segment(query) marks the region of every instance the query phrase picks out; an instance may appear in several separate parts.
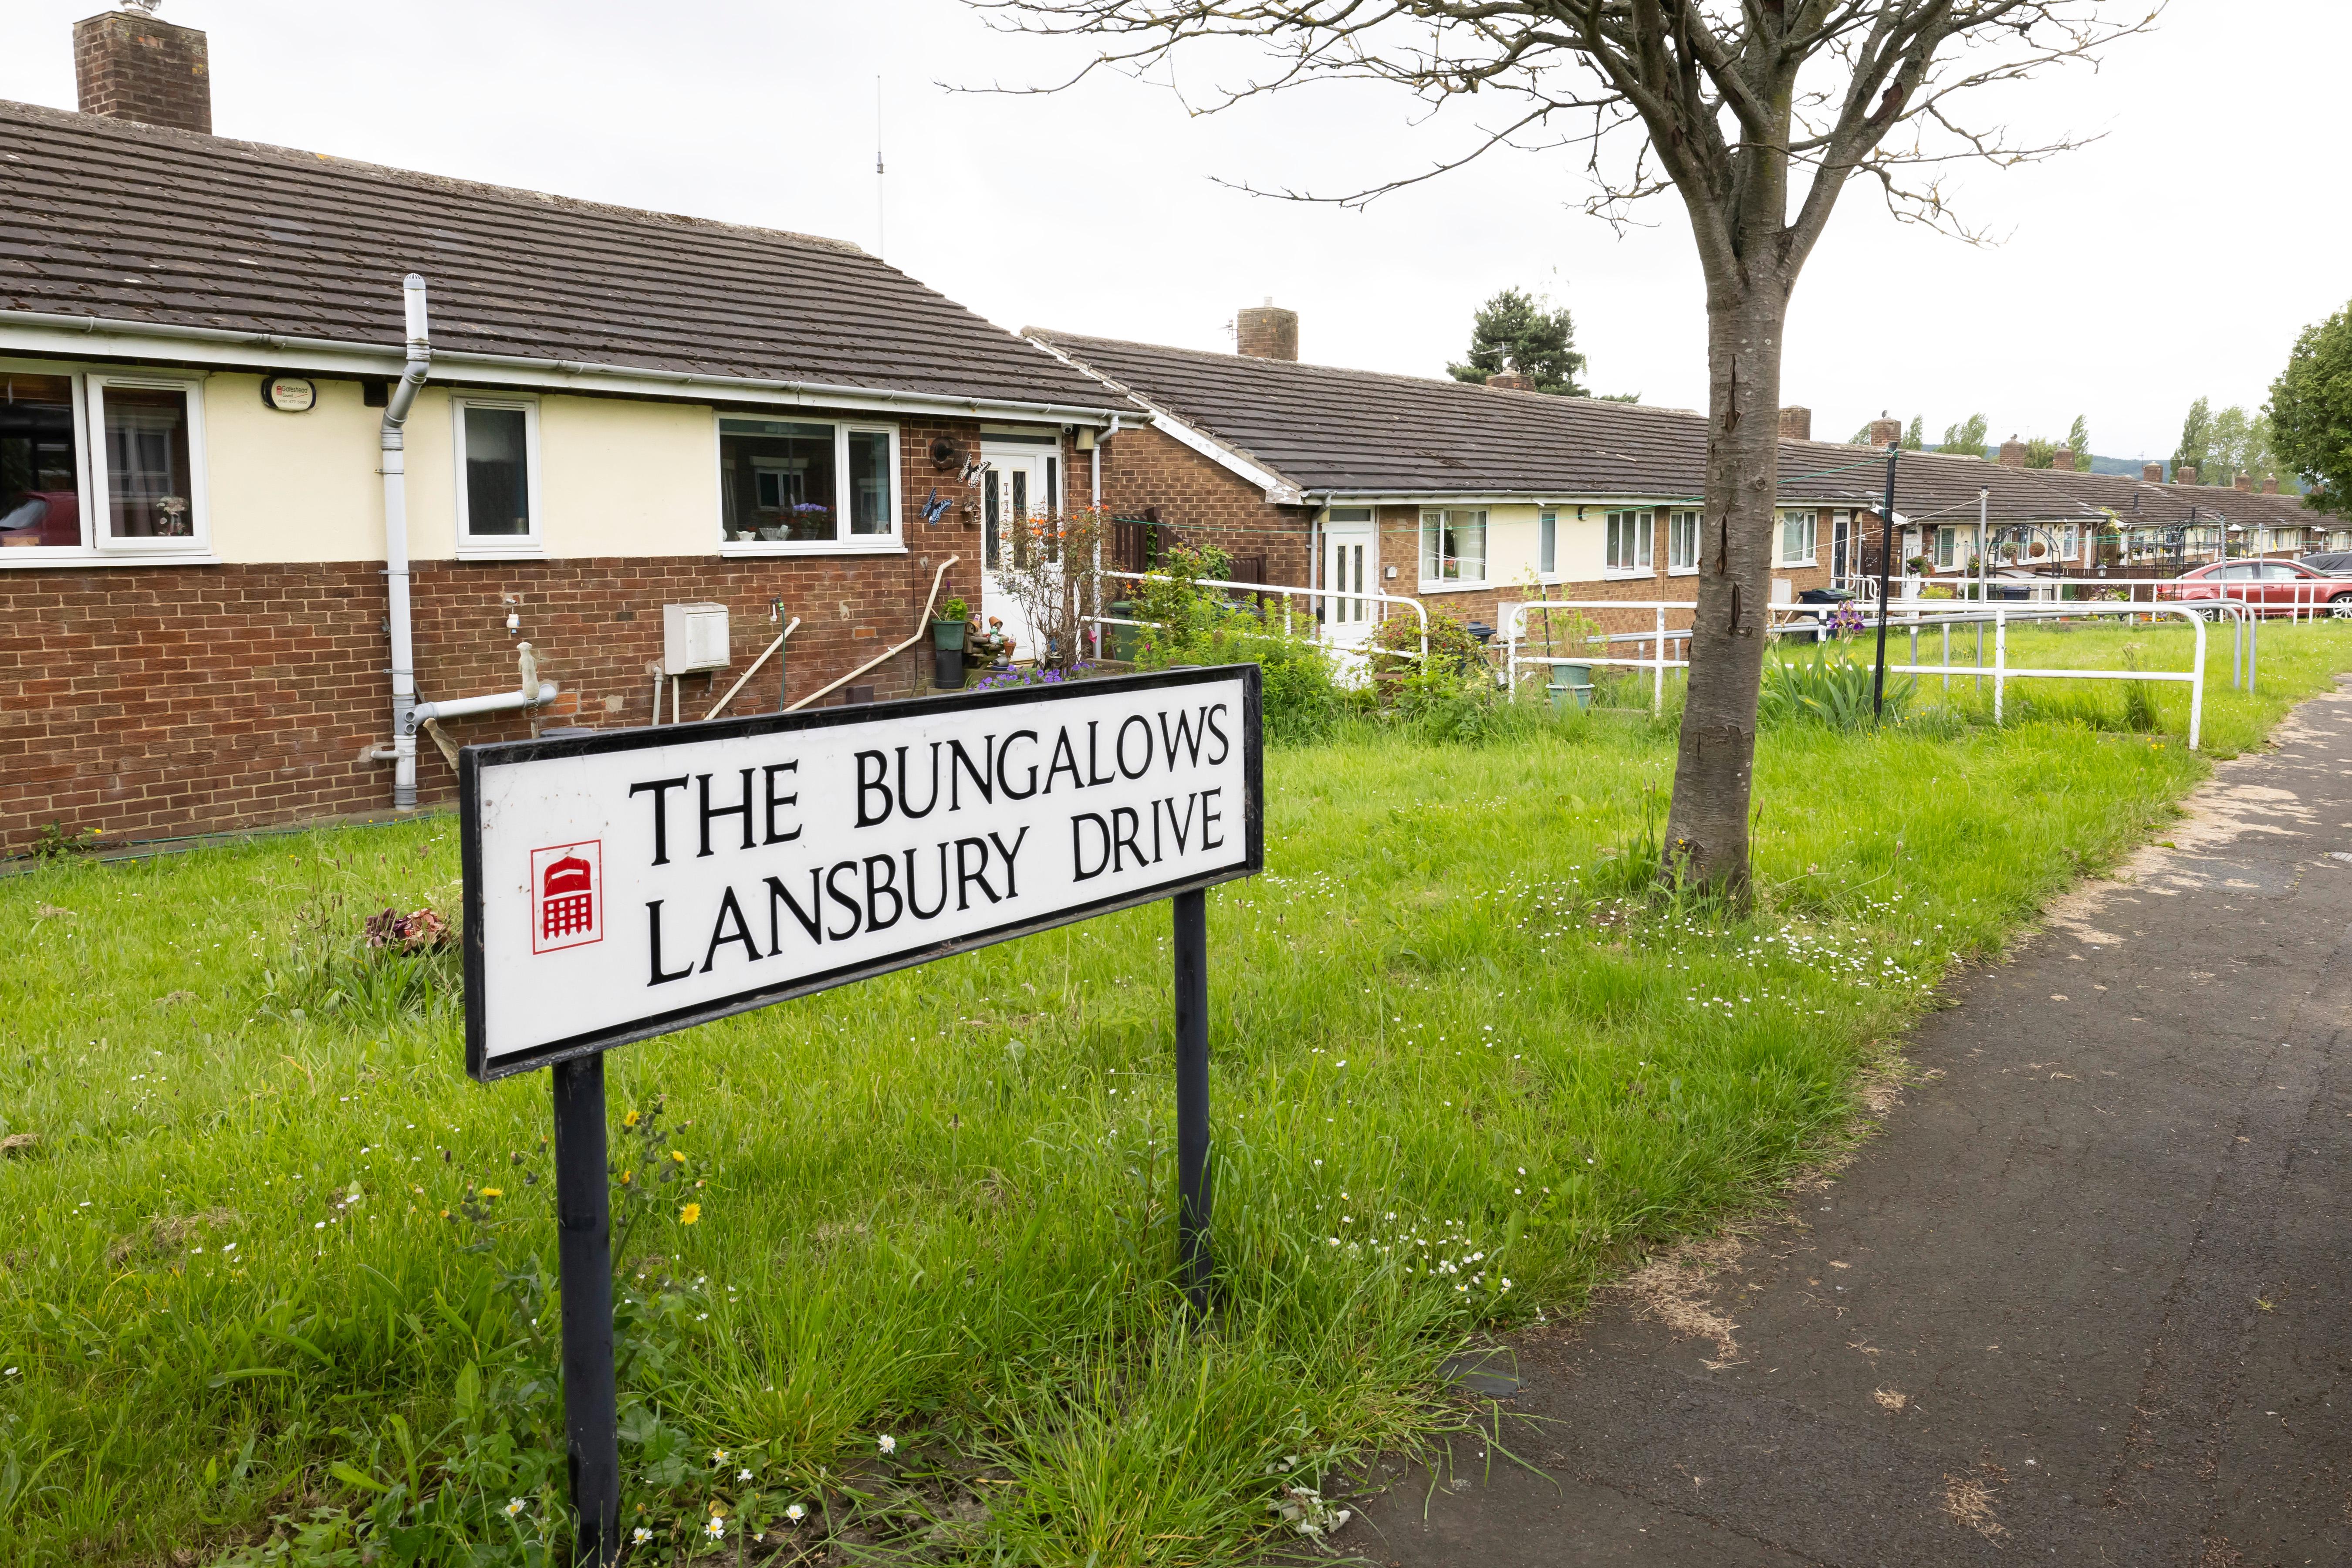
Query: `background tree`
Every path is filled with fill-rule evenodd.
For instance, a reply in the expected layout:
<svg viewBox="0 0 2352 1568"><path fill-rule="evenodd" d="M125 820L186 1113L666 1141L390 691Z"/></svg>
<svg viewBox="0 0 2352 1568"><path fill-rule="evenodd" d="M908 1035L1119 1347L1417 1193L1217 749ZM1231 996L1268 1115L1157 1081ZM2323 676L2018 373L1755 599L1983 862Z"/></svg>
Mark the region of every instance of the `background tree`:
<svg viewBox="0 0 2352 1568"><path fill-rule="evenodd" d="M1476 310L1466 363L1448 364L1449 373L1459 381L1484 384L1489 374L1514 367L1531 378L1536 391L1553 395L1586 396L1591 395L1576 379L1586 364L1585 357L1573 349L1573 322L1567 306L1547 309L1548 300L1516 289L1505 289Z"/></svg>
<svg viewBox="0 0 2352 1568"><path fill-rule="evenodd" d="M1703 536L1689 647L1690 671L1661 870L1745 894L1756 718L1769 608L1783 334L1792 290L1853 175L1874 181L1897 217L1970 237L1944 198L1940 173L1958 158L2012 165L2072 143L2017 144L1999 128L1963 122L1969 89L2012 83L2053 61L2082 58L2154 18L2086 0L971 0L1018 30L1108 39L1072 81L1101 69L1164 76L1175 51L1204 39L1240 40L1274 56L1273 68L1221 90L1207 110L1318 79L1373 80L1478 118L1468 144L1423 171L1345 195L1319 198L1356 204L1445 173L1498 146L1570 151L1596 187L1586 209L1621 222L1630 204L1671 190L1682 199L1704 277L1709 390Z"/></svg>
<svg viewBox="0 0 2352 1568"><path fill-rule="evenodd" d="M1978 413L1970 416L1965 420L1948 426L1937 449L1940 452L1982 458L1985 453L1989 422L1985 414Z"/></svg>
<svg viewBox="0 0 2352 1568"><path fill-rule="evenodd" d="M2277 459L2301 478L2311 505L2339 514L2352 512L2352 306L2302 332L2283 372L2273 384L2266 411Z"/></svg>
<svg viewBox="0 0 2352 1568"><path fill-rule="evenodd" d="M2210 455L2213 435L2213 420L2208 398L2200 396L2192 404L2184 422L2179 444L2171 460L2175 482L2179 481L2182 467L2196 467L2200 482L2210 482Z"/></svg>
<svg viewBox="0 0 2352 1568"><path fill-rule="evenodd" d="M2232 484L2237 474L2245 470L2250 442L2253 433L2252 417L2242 405L2230 405L2212 417L2209 456L2210 468L2200 468L2201 483L2227 487Z"/></svg>
<svg viewBox="0 0 2352 1568"><path fill-rule="evenodd" d="M2070 426L2066 440L2067 448L2074 454L2074 465L2077 471L2089 472L2094 467L2086 415L2077 415Z"/></svg>
<svg viewBox="0 0 2352 1568"><path fill-rule="evenodd" d="M1908 451L1919 451L1924 449L1924 416L1916 414L1906 431L1901 442L1902 449Z"/></svg>
<svg viewBox="0 0 2352 1568"><path fill-rule="evenodd" d="M2030 468L2049 469L2055 468L2055 456L2060 443L2048 438L2036 437L2028 439L2026 443L2025 466Z"/></svg>

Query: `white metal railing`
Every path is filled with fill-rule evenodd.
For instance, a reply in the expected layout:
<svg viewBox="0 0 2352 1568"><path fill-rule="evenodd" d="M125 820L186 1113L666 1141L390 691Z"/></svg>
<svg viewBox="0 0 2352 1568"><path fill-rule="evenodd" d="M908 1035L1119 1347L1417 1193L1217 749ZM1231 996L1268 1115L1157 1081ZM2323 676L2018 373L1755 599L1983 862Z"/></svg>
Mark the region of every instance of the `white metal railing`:
<svg viewBox="0 0 2352 1568"><path fill-rule="evenodd" d="M1247 583L1201 578L1189 580L1194 586L1284 596L1283 629L1286 636L1294 635L1291 599L1336 600L1408 606L1419 619L1419 651L1383 649L1378 651L1400 657L1427 660L1429 646L1429 619L1426 608L1416 598L1368 592ZM1097 615L1080 618L1097 626L1157 626L1160 623ZM1139 574L1102 568L1098 576L1143 583L1160 574Z"/></svg>
<svg viewBox="0 0 2352 1568"><path fill-rule="evenodd" d="M2187 683L2190 688L2188 744L2197 750L2201 730L2208 611L2230 614L2226 601L2140 605L2094 601L2035 606L1912 599L1889 605L1888 629L1902 629L1913 637L1914 657L1910 663L1887 663L1889 673L1955 676L1990 677L1993 684L1993 722L2003 722L2007 683L2028 679L2117 679ZM1662 711L1665 668L1688 667L1688 660L1666 658L1667 643L1688 640L1689 631L1667 626L1668 611L1696 611L1695 603L1652 601L1531 601L1516 605L1505 616L1507 687L1516 699L1520 665L1633 666L1653 671L1653 714ZM2192 664L2187 671L2087 668L2019 668L2007 664L2007 633L2010 624L2097 616L2174 616L2188 622L2195 633ZM1647 659L1588 655L1522 655L1519 647L1528 611L1647 610L1655 617L1653 629L1593 638L1606 646L1619 638L1654 645ZM1949 627L1987 624L1993 627L1993 663L1957 666L1949 663ZM1916 631L1939 626L1945 630L1945 664L1932 667L1916 661ZM1817 617L1785 615L1790 606L1773 605L1782 616L1767 626L1774 634L1818 626ZM1893 612L1908 612L1897 622Z"/></svg>

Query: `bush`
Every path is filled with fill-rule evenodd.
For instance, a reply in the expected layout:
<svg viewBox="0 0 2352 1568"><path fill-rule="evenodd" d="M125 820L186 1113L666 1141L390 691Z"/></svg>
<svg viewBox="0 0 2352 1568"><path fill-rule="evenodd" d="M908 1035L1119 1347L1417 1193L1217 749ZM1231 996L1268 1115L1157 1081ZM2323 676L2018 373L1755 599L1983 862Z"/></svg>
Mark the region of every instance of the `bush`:
<svg viewBox="0 0 2352 1568"><path fill-rule="evenodd" d="M1766 661L1759 703L1759 719L1765 723L1812 722L1845 731L1868 728L1873 724L1874 665L1840 656L1832 658L1823 647L1808 660L1776 658ZM1889 677L1884 689L1884 717L1888 722L1900 722L1916 693L1916 678Z"/></svg>
<svg viewBox="0 0 2352 1568"><path fill-rule="evenodd" d="M1258 605L1235 600L1224 590L1202 588L1200 579L1219 577L1229 567L1222 552L1178 547L1145 581L1136 597L1138 619L1155 623L1139 632L1135 661L1138 668L1164 668L1181 665L1258 664L1264 674L1262 695L1265 734L1275 742L1306 742L1328 734L1346 703L1329 654L1312 637L1288 635L1268 622Z"/></svg>

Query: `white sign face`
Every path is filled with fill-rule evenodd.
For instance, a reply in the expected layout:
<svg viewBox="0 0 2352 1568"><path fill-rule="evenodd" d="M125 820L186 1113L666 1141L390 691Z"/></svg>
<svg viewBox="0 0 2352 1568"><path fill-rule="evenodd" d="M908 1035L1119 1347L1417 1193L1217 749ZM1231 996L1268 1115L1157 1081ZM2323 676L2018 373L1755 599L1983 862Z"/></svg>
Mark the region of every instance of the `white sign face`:
<svg viewBox="0 0 2352 1568"><path fill-rule="evenodd" d="M268 379L263 384L263 400L273 409L287 412L306 412L315 405L316 398L315 384L304 378L279 377Z"/></svg>
<svg viewBox="0 0 2352 1568"><path fill-rule="evenodd" d="M485 1080L1246 874L1263 866L1258 668L1250 664L467 749L461 753L468 1072Z"/></svg>

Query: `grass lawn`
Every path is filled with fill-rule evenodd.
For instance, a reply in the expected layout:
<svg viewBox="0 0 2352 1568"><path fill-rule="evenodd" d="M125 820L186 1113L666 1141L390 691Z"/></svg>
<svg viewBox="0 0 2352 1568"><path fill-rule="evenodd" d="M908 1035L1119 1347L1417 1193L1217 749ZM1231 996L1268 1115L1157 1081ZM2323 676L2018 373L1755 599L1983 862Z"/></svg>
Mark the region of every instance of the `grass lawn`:
<svg viewBox="0 0 2352 1568"><path fill-rule="evenodd" d="M615 1131L635 1189L674 1164L625 1248L637 1436L646 1563L838 1530L950 1561L1112 1564L1233 1562L1264 1542L1277 1484L1311 1485L1338 1458L1461 1417L1431 1381L1436 1360L1474 1334L1565 1310L1643 1249L1755 1205L1847 1131L1854 1089L1953 963L1990 954L2054 891L2144 838L2207 768L2178 739L2184 692L2160 695L2168 735L2120 732L2121 691L2070 697L2046 683L2011 728L1927 721L1873 737L1796 726L1767 732L1759 754L1758 908L1750 916L1621 900L1672 773L1672 735L1635 714L1524 725L1476 748L1368 734L1269 755L1267 875L1211 894L1217 1226L1225 1304L1213 1334L1186 1333L1175 1309L1166 912L1140 910L616 1052L608 1060L614 1115L667 1100L665 1148ZM545 1077L472 1085L454 1018L352 980L333 1007L288 958L320 917L456 901L455 825L442 817L117 864L66 863L0 881L0 922L16 956L0 977L0 1134L25 1135L0 1162L0 1551L11 1563L191 1562L260 1539L273 1519L433 1490L467 1491L503 1563L547 1541L562 1473L525 1439L551 1418L541 1268L551 1267ZM2208 750L2252 746L2289 704L2352 666L2352 626L2269 629L2259 700L2231 691L2227 641L2213 638ZM2178 668L2183 631L2020 631L2011 660L2051 663L2132 639L2154 668ZM341 1561L332 1517L292 1561Z"/></svg>

